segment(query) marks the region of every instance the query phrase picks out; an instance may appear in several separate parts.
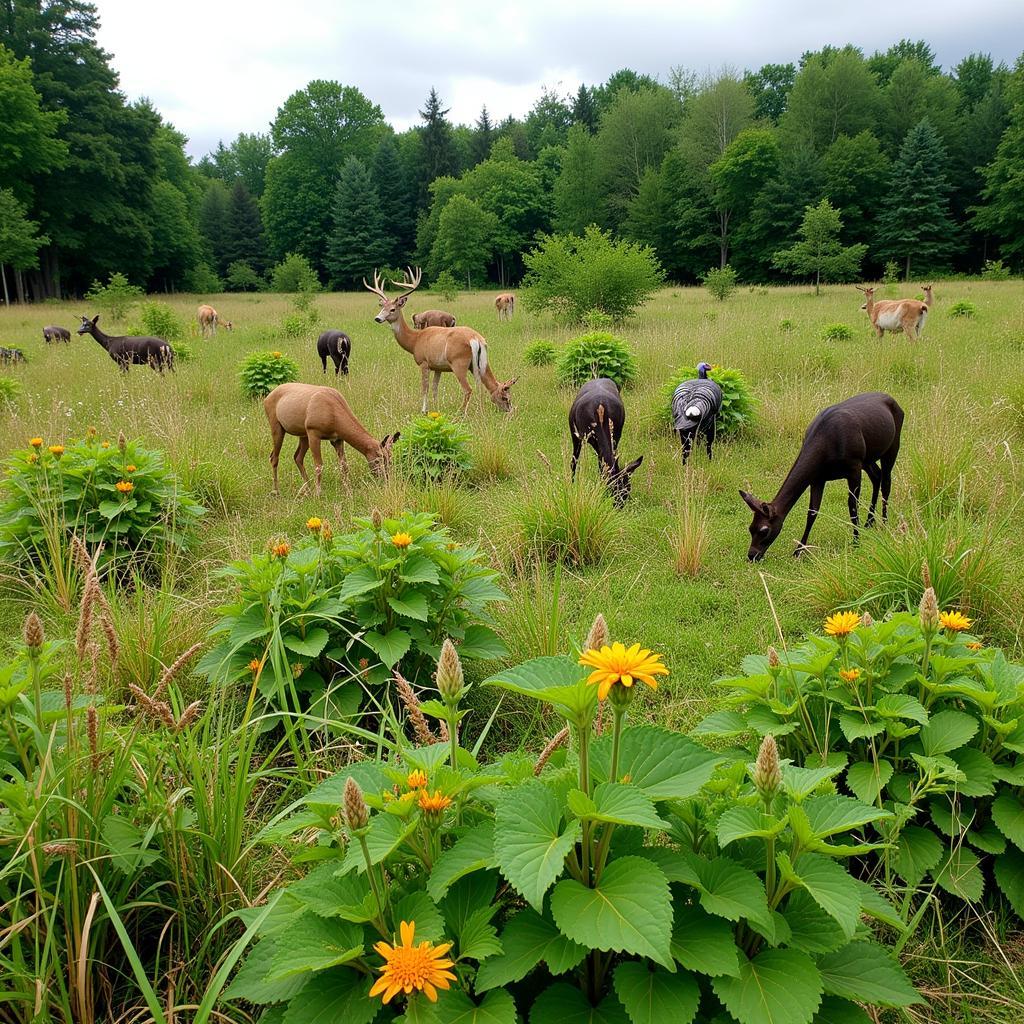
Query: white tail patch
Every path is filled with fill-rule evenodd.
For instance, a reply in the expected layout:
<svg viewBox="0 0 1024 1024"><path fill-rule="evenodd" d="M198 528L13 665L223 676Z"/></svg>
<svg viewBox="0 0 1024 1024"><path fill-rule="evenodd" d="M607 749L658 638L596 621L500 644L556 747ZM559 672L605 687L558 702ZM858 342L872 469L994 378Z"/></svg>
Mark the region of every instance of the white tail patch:
<svg viewBox="0 0 1024 1024"><path fill-rule="evenodd" d="M486 347L479 338L470 338L471 358L471 366L475 377L479 383L487 369L487 351Z"/></svg>
<svg viewBox="0 0 1024 1024"><path fill-rule="evenodd" d="M701 414L701 408L695 405L692 405L685 410L685 415L689 418L699 418Z"/></svg>

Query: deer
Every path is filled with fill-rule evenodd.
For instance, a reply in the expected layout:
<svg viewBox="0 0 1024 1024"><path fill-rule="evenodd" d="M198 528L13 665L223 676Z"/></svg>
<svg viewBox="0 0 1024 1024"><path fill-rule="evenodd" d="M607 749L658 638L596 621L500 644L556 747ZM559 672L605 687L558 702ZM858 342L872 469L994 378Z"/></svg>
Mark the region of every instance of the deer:
<svg viewBox="0 0 1024 1024"><path fill-rule="evenodd" d="M785 519L806 489L811 489L805 531L794 552L797 557L807 550L808 538L819 511L825 484L829 480L846 479L848 486L848 504L855 544L859 539L859 501L862 472L866 472L872 484L872 495L866 527L874 526L877 500L881 491L883 521L887 520L892 470L899 452L904 412L891 396L883 392L870 392L857 395L824 409L812 421L805 434L800 452L775 497L766 502L741 489L740 496L755 515L749 529L751 537L747 560L759 562L780 533Z"/></svg>
<svg viewBox="0 0 1024 1024"><path fill-rule="evenodd" d="M927 286L923 286L924 299L924 303L930 310L933 304L933 286L929 285Z"/></svg>
<svg viewBox="0 0 1024 1024"><path fill-rule="evenodd" d="M217 330L218 326L222 326L229 331L233 329L233 323L226 320L222 321L217 312L211 305L203 304L198 307L197 314L202 336L205 338L211 334L215 335Z"/></svg>
<svg viewBox="0 0 1024 1024"><path fill-rule="evenodd" d="M419 329L430 326L445 327L456 327L456 318L451 314L442 310L428 310L421 313L413 314L412 319L414 328Z"/></svg>
<svg viewBox="0 0 1024 1024"><path fill-rule="evenodd" d="M174 350L165 339L148 336L108 336L98 326L99 315L90 320L84 316L81 317L81 325L77 331L78 335L90 334L108 353L117 364L123 373L127 373L130 365L147 365L163 374L164 369L174 370Z"/></svg>
<svg viewBox="0 0 1024 1024"><path fill-rule="evenodd" d="M308 488L309 479L304 466L306 452L311 451L314 463L315 493L320 497L323 466L320 443L327 440L336 450L343 484L348 488L348 469L343 444L348 443L365 457L375 477L385 477L390 465L392 448L401 435L397 432L377 441L361 424L342 395L332 387L294 382L280 384L265 397L263 405L270 427L273 445L270 460L273 476L272 494L279 495L278 468L280 453L286 434L298 437L299 441L294 458L303 482L298 493L302 494Z"/></svg>
<svg viewBox="0 0 1024 1024"><path fill-rule="evenodd" d="M336 376L340 373L348 375L351 350L351 338L341 330L328 330L321 333L317 342L317 353L322 362L324 375L327 371L327 356L331 357L335 367Z"/></svg>
<svg viewBox="0 0 1024 1024"><path fill-rule="evenodd" d="M422 413L428 411L428 385L431 372L433 376L432 398L436 408L439 382L442 372L453 372L463 391L462 415L466 412L472 393L467 377L469 372L487 389L494 404L504 412L511 412L510 391L517 381L517 377L505 382L498 382L489 366L486 341L476 330L466 327L426 327L420 330L410 328L404 318L402 310L408 298L418 287L422 278L422 270L409 268L405 271L404 281L391 283L406 290L394 299L388 299L378 272L374 271L374 282L372 286L363 279L364 287L379 297L380 310L373 320L380 324L389 323L400 347L413 356L421 371Z"/></svg>
<svg viewBox="0 0 1024 1024"><path fill-rule="evenodd" d="M22 350L14 348L4 347L0 347L0 366L14 365L18 363L26 363L27 361Z"/></svg>
<svg viewBox="0 0 1024 1024"><path fill-rule="evenodd" d="M514 314L515 296L511 293L500 293L495 300L495 305L498 315L499 321L504 320L511 320Z"/></svg>
<svg viewBox="0 0 1024 1024"><path fill-rule="evenodd" d="M619 466L617 452L625 420L625 410L618 385L608 377L586 381L577 394L569 411L569 425L573 448L570 477L574 479L582 446L585 440L597 454L600 469L616 508L623 508L631 493L631 476L643 462L643 454L623 468Z"/></svg>
<svg viewBox="0 0 1024 1024"><path fill-rule="evenodd" d="M928 303L910 299L874 301L874 287L857 288L865 295L866 301L861 308L866 311L878 337L882 337L886 330L893 332L903 331L912 342L917 340L923 327L929 308ZM930 295L931 285L926 290L926 295Z"/></svg>
<svg viewBox="0 0 1024 1024"><path fill-rule="evenodd" d="M71 335L69 330L59 326L49 325L42 328L43 335L45 343L59 342L70 343Z"/></svg>

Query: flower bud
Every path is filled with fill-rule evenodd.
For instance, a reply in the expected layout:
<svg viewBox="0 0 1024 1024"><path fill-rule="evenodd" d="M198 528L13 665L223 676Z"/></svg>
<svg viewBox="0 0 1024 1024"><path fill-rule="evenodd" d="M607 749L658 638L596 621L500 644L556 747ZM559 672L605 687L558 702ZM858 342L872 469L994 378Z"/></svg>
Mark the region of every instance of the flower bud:
<svg viewBox="0 0 1024 1024"><path fill-rule="evenodd" d="M752 776L753 782L764 800L770 800L780 788L782 783L782 777L776 741L772 735L766 735L761 743Z"/></svg>
<svg viewBox="0 0 1024 1024"><path fill-rule="evenodd" d="M584 643L584 651L595 650L600 651L603 647L608 645L609 639L609 633L604 615L599 612L593 622Z"/></svg>
<svg viewBox="0 0 1024 1024"><path fill-rule="evenodd" d="M927 589L933 587L929 565L926 560L923 560L921 567L921 575L924 587Z"/></svg>
<svg viewBox="0 0 1024 1024"><path fill-rule="evenodd" d="M344 788L343 803L342 809L345 822L351 832L356 832L367 827L369 823L369 810L365 802L361 788L354 778L350 776L347 780Z"/></svg>
<svg viewBox="0 0 1024 1024"><path fill-rule="evenodd" d="M770 670L777 670L780 666L780 661L778 653L774 646L769 645L767 654L768 666Z"/></svg>
<svg viewBox="0 0 1024 1024"><path fill-rule="evenodd" d="M861 627L869 627L873 625L874 621L872 617L869 612L865 611L861 617Z"/></svg>
<svg viewBox="0 0 1024 1024"><path fill-rule="evenodd" d="M121 452L124 453L127 444L127 440L125 435L123 431L120 431L118 437L118 446Z"/></svg>
<svg viewBox="0 0 1024 1024"><path fill-rule="evenodd" d="M928 632L934 631L938 627L940 619L936 595L932 587L928 586L925 590L919 606L921 624L924 630Z"/></svg>
<svg viewBox="0 0 1024 1024"><path fill-rule="evenodd" d="M378 508L374 508L371 513L371 522L374 529L380 529L383 521L382 514Z"/></svg>
<svg viewBox="0 0 1024 1024"><path fill-rule="evenodd" d="M44 641L44 634L42 622L34 610L29 613L25 620L23 628L23 638L26 646L35 652L41 647Z"/></svg>
<svg viewBox="0 0 1024 1024"><path fill-rule="evenodd" d="M450 639L446 638L442 646L437 666L436 679L436 685L442 697L448 705L456 702L464 686L464 674L456 648Z"/></svg>

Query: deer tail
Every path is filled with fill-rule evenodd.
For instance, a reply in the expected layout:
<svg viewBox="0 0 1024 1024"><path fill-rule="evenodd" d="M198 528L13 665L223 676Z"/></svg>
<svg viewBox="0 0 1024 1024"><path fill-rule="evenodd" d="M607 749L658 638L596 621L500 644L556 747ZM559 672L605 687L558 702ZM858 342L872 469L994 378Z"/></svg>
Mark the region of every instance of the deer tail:
<svg viewBox="0 0 1024 1024"><path fill-rule="evenodd" d="M486 348L479 338L472 338L470 341L471 355L471 366L474 376L479 383L487 369L488 365Z"/></svg>

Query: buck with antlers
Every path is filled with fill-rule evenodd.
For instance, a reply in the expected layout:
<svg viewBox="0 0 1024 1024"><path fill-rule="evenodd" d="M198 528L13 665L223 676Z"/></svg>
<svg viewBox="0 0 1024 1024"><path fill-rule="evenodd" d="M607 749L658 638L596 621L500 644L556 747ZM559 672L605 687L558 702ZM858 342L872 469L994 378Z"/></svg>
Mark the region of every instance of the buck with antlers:
<svg viewBox="0 0 1024 1024"><path fill-rule="evenodd" d="M405 290L393 300L387 297L379 274L375 270L373 286L363 280L364 287L378 296L381 309L374 319L378 323L390 324L399 345L413 356L422 373L422 412L427 413L429 377L433 373L432 399L436 408L439 380L443 372L453 372L463 391L462 413L466 411L472 392L468 379L469 372L487 389L494 404L504 412L511 411L510 392L518 378L502 383L496 379L489 365L486 340L476 331L467 327L428 327L418 330L409 327L404 318L402 310L408 298L420 285L422 270L408 268L403 281L390 281Z"/></svg>
<svg viewBox="0 0 1024 1024"><path fill-rule="evenodd" d="M874 287L857 288L864 293L866 300L862 308L867 314L878 337L882 337L885 331L895 332L902 331L912 341L917 341L929 310L929 302L907 299L874 301ZM931 300L931 286L925 289L928 300Z"/></svg>

